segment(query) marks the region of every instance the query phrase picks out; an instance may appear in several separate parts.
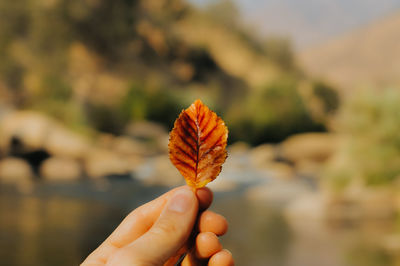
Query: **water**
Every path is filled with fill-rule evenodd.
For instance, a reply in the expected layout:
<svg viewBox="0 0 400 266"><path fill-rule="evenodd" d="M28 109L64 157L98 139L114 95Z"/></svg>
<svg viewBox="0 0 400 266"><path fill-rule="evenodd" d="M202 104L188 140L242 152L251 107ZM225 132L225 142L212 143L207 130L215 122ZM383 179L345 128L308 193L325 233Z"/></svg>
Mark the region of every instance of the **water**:
<svg viewBox="0 0 400 266"><path fill-rule="evenodd" d="M129 179L116 178L111 181L82 181L74 183L59 183L55 184L41 183L35 185L33 192L23 195L8 187L0 187L0 265L77 265L104 240L131 210L168 190L166 187L147 187ZM233 252L237 265L305 266L348 266L378 266L395 265L395 256L388 254L374 242L375 236L391 232L394 226L392 222L363 225L356 224L331 226L327 228L316 228L309 233L304 234L293 231L284 218L281 206L260 202L246 201L240 189L231 193L216 193L212 209L222 214L229 220L230 226L228 234L222 238L222 244Z"/></svg>

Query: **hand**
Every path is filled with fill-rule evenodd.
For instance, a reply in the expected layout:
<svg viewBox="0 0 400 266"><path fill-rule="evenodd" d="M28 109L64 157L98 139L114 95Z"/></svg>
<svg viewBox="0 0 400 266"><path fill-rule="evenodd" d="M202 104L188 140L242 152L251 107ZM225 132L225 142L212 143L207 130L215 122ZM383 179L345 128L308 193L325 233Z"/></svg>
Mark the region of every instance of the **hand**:
<svg viewBox="0 0 400 266"><path fill-rule="evenodd" d="M227 266L234 265L233 259L230 252L222 249L218 236L225 234L228 227L226 219L220 215L210 211L203 211L211 205L213 193L207 188L198 189L196 195L187 185L172 190L152 201L139 207L130 213L107 239L83 262L82 266L116 265L121 266L143 265L147 266L164 265L174 265L182 254L187 253L181 265L194 265ZM197 218L199 210L204 212Z"/></svg>

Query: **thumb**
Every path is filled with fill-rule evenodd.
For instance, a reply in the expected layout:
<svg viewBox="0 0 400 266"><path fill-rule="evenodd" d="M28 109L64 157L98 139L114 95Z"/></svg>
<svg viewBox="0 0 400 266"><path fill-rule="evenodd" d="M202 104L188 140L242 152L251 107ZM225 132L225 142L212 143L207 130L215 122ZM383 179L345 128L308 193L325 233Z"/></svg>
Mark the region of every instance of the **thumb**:
<svg viewBox="0 0 400 266"><path fill-rule="evenodd" d="M159 217L151 228L143 235L135 241L120 251L122 256L122 261L118 259L116 265L161 265L177 253L179 249L183 246L189 237L193 228L198 212L198 201L195 195L189 188L185 186L175 192L167 202Z"/></svg>

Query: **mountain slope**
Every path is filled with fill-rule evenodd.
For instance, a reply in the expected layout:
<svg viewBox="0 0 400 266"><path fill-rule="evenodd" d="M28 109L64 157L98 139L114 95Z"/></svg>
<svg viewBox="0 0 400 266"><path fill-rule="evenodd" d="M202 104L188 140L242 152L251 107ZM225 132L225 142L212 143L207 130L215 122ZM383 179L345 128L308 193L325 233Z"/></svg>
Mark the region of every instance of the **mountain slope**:
<svg viewBox="0 0 400 266"><path fill-rule="evenodd" d="M324 45L307 50L299 55L299 61L309 73L317 77L323 78L345 89L351 88L393 86L400 84L400 12L397 13L375 22L366 27L329 42Z"/></svg>
<svg viewBox="0 0 400 266"><path fill-rule="evenodd" d="M303 49L326 41L333 37L355 29L382 17L386 15L400 7L400 1L396 0L337 0L333 1L329 0L235 0L242 12L245 20L257 26L262 33L283 35L288 37L293 40L294 46L298 49Z"/></svg>

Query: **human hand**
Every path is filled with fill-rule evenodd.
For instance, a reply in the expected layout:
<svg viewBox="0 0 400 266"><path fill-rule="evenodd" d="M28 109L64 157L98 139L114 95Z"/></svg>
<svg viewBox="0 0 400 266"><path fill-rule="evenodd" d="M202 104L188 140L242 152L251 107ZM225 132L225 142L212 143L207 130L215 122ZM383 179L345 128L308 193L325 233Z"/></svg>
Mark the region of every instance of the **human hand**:
<svg viewBox="0 0 400 266"><path fill-rule="evenodd" d="M152 201L139 207L130 213L107 239L92 253L86 259L80 266L109 265L127 266L138 265L142 266L169 265L174 265L182 254L187 253L181 265L194 265L227 266L234 265L233 259L230 252L223 249L217 237L226 233L228 226L226 219L222 216L210 211L205 211L211 204L213 197L211 190L204 188L198 189L195 194L189 187L184 186L172 190ZM197 219L199 211L203 211Z"/></svg>

